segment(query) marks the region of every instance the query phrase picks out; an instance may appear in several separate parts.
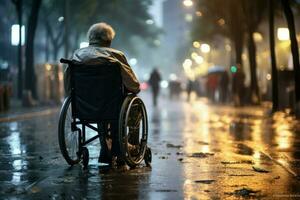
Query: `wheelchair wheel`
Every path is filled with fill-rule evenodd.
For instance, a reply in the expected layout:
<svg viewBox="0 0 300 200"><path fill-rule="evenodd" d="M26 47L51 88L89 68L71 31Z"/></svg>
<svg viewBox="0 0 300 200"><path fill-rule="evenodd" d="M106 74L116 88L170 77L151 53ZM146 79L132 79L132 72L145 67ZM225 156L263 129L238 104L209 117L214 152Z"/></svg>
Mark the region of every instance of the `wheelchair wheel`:
<svg viewBox="0 0 300 200"><path fill-rule="evenodd" d="M82 150L82 160L83 168L86 169L87 169L89 161L89 152L87 148L85 147L83 147Z"/></svg>
<svg viewBox="0 0 300 200"><path fill-rule="evenodd" d="M80 131L73 131L71 126L72 120L71 99L71 97L67 97L64 102L60 113L59 119L58 132L59 146L62 154L65 159L69 165L73 165L79 163L81 155L80 151L79 150L79 142L78 138L80 133L78 132Z"/></svg>
<svg viewBox="0 0 300 200"><path fill-rule="evenodd" d="M147 147L148 131L148 127L147 114L145 106L142 100L138 97L132 95L125 98L121 110L119 120L119 140L121 153L123 157L126 162L130 167L134 167L142 162L144 158Z"/></svg>
<svg viewBox="0 0 300 200"><path fill-rule="evenodd" d="M145 162L147 166L151 166L152 159L152 155L151 148L149 147L147 147L144 158Z"/></svg>

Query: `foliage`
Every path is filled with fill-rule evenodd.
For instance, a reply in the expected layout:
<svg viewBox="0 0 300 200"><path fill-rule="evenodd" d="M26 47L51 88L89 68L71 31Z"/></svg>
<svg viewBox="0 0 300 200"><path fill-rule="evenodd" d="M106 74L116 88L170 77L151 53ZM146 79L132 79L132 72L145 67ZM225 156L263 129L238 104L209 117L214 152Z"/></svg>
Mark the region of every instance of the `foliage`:
<svg viewBox="0 0 300 200"><path fill-rule="evenodd" d="M152 2L151 0L100 0L69 0L70 9L69 12L69 21L70 25L74 31L70 31L73 43L78 43L78 39L84 37L91 24L103 21L112 25L116 31L116 39L113 44L116 46L124 47L124 45L128 47L132 46L131 43L131 39L134 35L145 39L151 43L159 33L159 29L154 26L150 26L146 24L146 20L151 19L148 9ZM57 27L57 20L59 16L63 16L63 11L64 5L61 5L63 1L55 0L45 0L43 7L45 11L43 14L44 17L52 17L49 20L54 30L58 31L61 30L53 27Z"/></svg>

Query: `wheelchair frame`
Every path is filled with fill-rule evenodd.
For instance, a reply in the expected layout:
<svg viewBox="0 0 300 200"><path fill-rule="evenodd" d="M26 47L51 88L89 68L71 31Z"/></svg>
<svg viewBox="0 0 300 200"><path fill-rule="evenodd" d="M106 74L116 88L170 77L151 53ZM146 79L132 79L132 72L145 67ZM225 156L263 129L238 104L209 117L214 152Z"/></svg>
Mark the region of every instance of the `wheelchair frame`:
<svg viewBox="0 0 300 200"><path fill-rule="evenodd" d="M63 156L69 165L73 165L79 163L82 159L82 163L85 169L88 165L89 159L89 154L88 150L86 146L87 145L95 140L100 137L100 134L105 134L105 131L109 131L112 129L102 130L100 129L99 124L106 122L118 121L118 136L121 153L122 157L130 167L134 167L139 164L144 159L146 164L150 165L152 159L151 150L147 145L148 133L148 127L147 114L145 106L142 100L138 97L132 94L125 97L123 101L120 111L118 120L110 120L110 119L98 121L88 120L82 120L75 117L76 109L75 103L72 103L72 101L75 97L72 76L70 76L71 82L71 95L65 99L61 109L59 120L58 133L59 145ZM142 121L143 125L141 143L141 149L138 157L134 158L131 154L128 147L128 135L129 135L127 127L129 118L130 110L132 106L135 101L137 101L142 110L142 114L143 116ZM66 146L65 131L67 114L70 107L71 103L71 134L78 133L78 146L76 154L77 159L71 159L68 150ZM97 135L90 138L86 141L86 126L97 133ZM71 60L61 59L60 62L63 63L68 64L70 68L72 75L72 65L74 64ZM93 126L93 122L97 124L97 127ZM78 125L83 126L79 129Z"/></svg>

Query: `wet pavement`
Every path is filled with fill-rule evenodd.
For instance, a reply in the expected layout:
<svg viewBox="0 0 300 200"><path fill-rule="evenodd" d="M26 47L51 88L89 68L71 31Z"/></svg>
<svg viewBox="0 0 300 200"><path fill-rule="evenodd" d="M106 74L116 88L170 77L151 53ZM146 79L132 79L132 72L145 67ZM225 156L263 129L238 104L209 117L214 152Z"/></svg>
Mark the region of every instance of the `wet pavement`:
<svg viewBox="0 0 300 200"><path fill-rule="evenodd" d="M269 199L300 198L300 123L287 113L279 112L272 116L268 114L266 107L255 107L233 108L229 106L211 105L204 99L187 102L180 100L169 101L162 97L157 108L152 107L149 94L141 94L148 110L149 126L149 144L152 148L153 158L152 169L143 165L135 169L119 169L109 170L104 166L97 164L99 144L97 140L89 146L90 158L89 171L83 171L80 165L70 168L60 154L57 137L57 129L58 113L56 109L37 112L33 114L26 114L25 118L15 116L9 120L0 122L0 187L1 199L238 199L242 198Z"/></svg>

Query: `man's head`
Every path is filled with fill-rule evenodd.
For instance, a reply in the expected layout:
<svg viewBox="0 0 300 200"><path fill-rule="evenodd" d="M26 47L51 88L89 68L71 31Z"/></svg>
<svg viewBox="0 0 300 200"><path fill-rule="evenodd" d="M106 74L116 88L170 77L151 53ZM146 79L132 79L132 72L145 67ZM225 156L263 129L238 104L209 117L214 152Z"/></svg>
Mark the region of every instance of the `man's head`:
<svg viewBox="0 0 300 200"><path fill-rule="evenodd" d="M92 25L89 29L87 35L87 36L89 40L89 44L97 44L101 46L108 47L111 45L111 42L115 35L115 32L113 28L109 25L105 23L101 22L102 23L97 23Z"/></svg>

